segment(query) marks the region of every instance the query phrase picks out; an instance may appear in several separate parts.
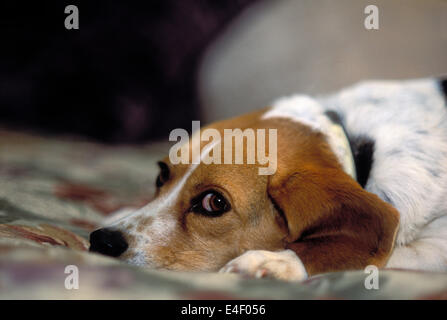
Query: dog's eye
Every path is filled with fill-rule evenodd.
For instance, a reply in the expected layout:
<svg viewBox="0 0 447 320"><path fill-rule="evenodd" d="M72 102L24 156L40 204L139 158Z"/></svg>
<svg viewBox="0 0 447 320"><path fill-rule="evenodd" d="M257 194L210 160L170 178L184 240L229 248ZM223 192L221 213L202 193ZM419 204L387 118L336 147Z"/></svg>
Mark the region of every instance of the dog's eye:
<svg viewBox="0 0 447 320"><path fill-rule="evenodd" d="M227 200L219 193L215 191L209 191L204 193L196 199L195 203L192 208L192 212L200 213L208 215L219 215L224 213L230 210L230 206Z"/></svg>
<svg viewBox="0 0 447 320"><path fill-rule="evenodd" d="M164 162L159 162L157 163L160 168L160 172L158 176L157 175L156 184L157 188L159 188L168 180L170 175L169 168Z"/></svg>

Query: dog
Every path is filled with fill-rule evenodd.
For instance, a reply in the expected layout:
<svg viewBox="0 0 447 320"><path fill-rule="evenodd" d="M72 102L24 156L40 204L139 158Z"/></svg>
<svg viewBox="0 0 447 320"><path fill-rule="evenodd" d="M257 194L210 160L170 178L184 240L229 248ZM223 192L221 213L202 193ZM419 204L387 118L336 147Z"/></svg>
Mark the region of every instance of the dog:
<svg viewBox="0 0 447 320"><path fill-rule="evenodd" d="M257 164L205 164L199 160L188 164L172 164L168 156L159 163L160 173L156 181L157 191L154 200L140 210L121 212L110 226L95 231L90 235L91 251L113 256L135 265L172 270L193 270L238 273L253 277L271 277L283 280L300 281L317 274L347 270L358 270L369 266L436 271L447 271L447 132L446 81L435 79L415 79L400 81L368 81L359 83L334 94L316 97L296 95L279 99L271 107L207 126L223 134L225 129L277 129L277 170L272 175L258 175ZM201 141L200 158L208 153L210 144ZM194 148L190 141L187 148Z"/></svg>

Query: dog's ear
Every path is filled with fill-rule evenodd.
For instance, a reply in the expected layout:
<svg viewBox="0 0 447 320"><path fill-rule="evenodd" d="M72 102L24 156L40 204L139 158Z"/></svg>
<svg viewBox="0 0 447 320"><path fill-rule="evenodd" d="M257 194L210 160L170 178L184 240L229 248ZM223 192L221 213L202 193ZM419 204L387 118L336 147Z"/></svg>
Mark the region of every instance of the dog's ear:
<svg viewBox="0 0 447 320"><path fill-rule="evenodd" d="M272 177L269 183L268 192L277 209L285 218L289 233L285 241L285 247L294 250L305 266L309 275L325 272L363 268L368 265L384 266L392 250L400 216L395 208L383 201L375 195L366 191L355 181L341 170L336 168L324 168L311 165L306 165L286 175Z"/></svg>

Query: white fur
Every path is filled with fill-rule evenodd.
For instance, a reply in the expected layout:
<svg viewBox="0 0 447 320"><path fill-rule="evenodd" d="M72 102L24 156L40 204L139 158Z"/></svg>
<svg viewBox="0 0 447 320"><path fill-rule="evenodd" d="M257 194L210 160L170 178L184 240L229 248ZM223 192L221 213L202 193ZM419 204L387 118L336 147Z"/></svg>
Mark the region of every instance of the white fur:
<svg viewBox="0 0 447 320"><path fill-rule="evenodd" d="M397 208L400 214L400 224L396 240L396 247L388 263L388 267L427 270L447 270L447 112L446 103L437 82L431 79L400 81L371 81L358 84L332 95L313 99L309 97L298 96L282 99L267 113L268 117L276 116L287 117L294 121L299 121L323 132L327 122L324 115L325 110L334 110L340 115L345 128L351 138L366 136L375 141L375 149L372 169L365 189L377 195Z"/></svg>
<svg viewBox="0 0 447 320"><path fill-rule="evenodd" d="M330 120L323 114L324 110L322 106L315 100L309 96L301 95L295 95L290 97L282 98L276 101L273 108L263 114L262 119L273 118L287 118L299 122L308 126L315 130L323 131L329 126Z"/></svg>
<svg viewBox="0 0 447 320"><path fill-rule="evenodd" d="M249 250L240 256L232 260L223 267L220 271L222 273L238 273L258 278L269 276L279 279L293 281L298 281L305 280L308 276L304 266L302 262L292 250L286 250L274 252L263 250Z"/></svg>

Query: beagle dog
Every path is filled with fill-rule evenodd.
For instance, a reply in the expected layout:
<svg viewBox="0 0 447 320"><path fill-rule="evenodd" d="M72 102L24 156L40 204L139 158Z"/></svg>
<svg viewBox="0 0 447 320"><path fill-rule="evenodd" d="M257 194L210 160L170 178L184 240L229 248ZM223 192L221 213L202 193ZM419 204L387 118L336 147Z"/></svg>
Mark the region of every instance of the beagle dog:
<svg viewBox="0 0 447 320"><path fill-rule="evenodd" d="M331 95L316 97L297 95L280 99L269 108L235 118L211 124L207 126L222 134L227 129L277 129L276 149L277 155L276 171L270 175L258 175L259 164L205 164L202 160L220 140L198 144L200 159L191 159L191 164L173 164L168 156L161 162L155 198L145 207L131 212L124 210L106 227L95 231L90 235L91 250L115 257L136 265L173 270L191 270L233 272L255 277L272 277L285 280L302 280L317 274L336 271L362 269L369 265L380 267L440 271L447 271L447 133L446 82L434 79L419 79L400 81L369 81L358 84ZM190 140L186 147L195 148ZM213 154L218 158L224 155Z"/></svg>

